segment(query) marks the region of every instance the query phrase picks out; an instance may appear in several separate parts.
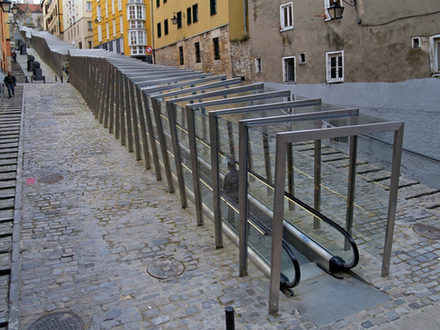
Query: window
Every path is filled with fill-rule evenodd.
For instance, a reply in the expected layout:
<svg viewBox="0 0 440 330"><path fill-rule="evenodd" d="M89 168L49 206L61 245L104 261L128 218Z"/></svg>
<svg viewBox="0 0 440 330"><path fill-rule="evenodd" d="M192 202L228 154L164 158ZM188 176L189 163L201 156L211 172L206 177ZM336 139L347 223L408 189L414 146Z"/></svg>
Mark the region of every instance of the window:
<svg viewBox="0 0 440 330"><path fill-rule="evenodd" d="M343 51L335 51L326 53L326 77L327 83L336 83L344 81L344 59L343 55L344 55Z"/></svg>
<svg viewBox="0 0 440 330"><path fill-rule="evenodd" d="M187 25L191 25L192 21L191 14L191 7L190 7L188 8L187 9Z"/></svg>
<svg viewBox="0 0 440 330"><path fill-rule="evenodd" d="M306 62L306 57L305 53L301 53L299 57L299 64L305 64Z"/></svg>
<svg viewBox="0 0 440 330"><path fill-rule="evenodd" d="M129 36L129 45L131 46L142 45L146 45L146 31L144 30L136 30L134 31L130 31Z"/></svg>
<svg viewBox="0 0 440 330"><path fill-rule="evenodd" d="M255 58L255 72L257 73L261 73L262 71L262 62L261 58Z"/></svg>
<svg viewBox="0 0 440 330"><path fill-rule="evenodd" d="M118 10L121 11L122 9L122 0L118 0Z"/></svg>
<svg viewBox="0 0 440 330"><path fill-rule="evenodd" d="M156 0L156 7L159 8L160 6L160 0Z"/></svg>
<svg viewBox="0 0 440 330"><path fill-rule="evenodd" d="M196 63L200 63L201 62L200 51L200 44L201 43L197 42L195 44L195 53Z"/></svg>
<svg viewBox="0 0 440 330"><path fill-rule="evenodd" d="M113 21L113 36L116 36L116 23L114 18Z"/></svg>
<svg viewBox="0 0 440 330"><path fill-rule="evenodd" d="M123 20L121 15L120 18L120 33L123 34Z"/></svg>
<svg viewBox="0 0 440 330"><path fill-rule="evenodd" d="M420 48L420 37L413 37L411 40L411 47L414 48Z"/></svg>
<svg viewBox="0 0 440 330"><path fill-rule="evenodd" d="M210 14L211 16L217 14L217 1L215 0L210 0Z"/></svg>
<svg viewBox="0 0 440 330"><path fill-rule="evenodd" d="M108 16L108 0L106 0L105 3L105 7L106 19Z"/></svg>
<svg viewBox="0 0 440 330"><path fill-rule="evenodd" d="M114 1L116 0L111 0L112 10L112 14L116 13L115 12L115 6Z"/></svg>
<svg viewBox="0 0 440 330"><path fill-rule="evenodd" d="M289 57L283 57L283 82L289 82L291 83L296 81L296 63L295 58L296 57L293 56Z"/></svg>
<svg viewBox="0 0 440 330"><path fill-rule="evenodd" d="M116 42L116 53L121 53L120 40L121 39L117 39Z"/></svg>
<svg viewBox="0 0 440 330"><path fill-rule="evenodd" d="M192 7L192 9L193 23L199 22L198 21L198 4L194 4Z"/></svg>
<svg viewBox="0 0 440 330"><path fill-rule="evenodd" d="M92 9L91 1L86 1L86 11L91 11Z"/></svg>
<svg viewBox="0 0 440 330"><path fill-rule="evenodd" d="M142 5L129 5L128 8L127 16L128 20L145 20L145 7Z"/></svg>
<svg viewBox="0 0 440 330"><path fill-rule="evenodd" d="M183 46L179 46L179 61L180 65L184 65L184 59Z"/></svg>
<svg viewBox="0 0 440 330"><path fill-rule="evenodd" d="M284 31L293 29L293 2L289 2L291 3L284 4L280 6L280 31Z"/></svg>
<svg viewBox="0 0 440 330"><path fill-rule="evenodd" d="M167 4L167 0L163 0L164 5L166 2Z"/></svg>
<svg viewBox="0 0 440 330"><path fill-rule="evenodd" d="M88 41L88 48L91 49L92 49L92 41Z"/></svg>
<svg viewBox="0 0 440 330"><path fill-rule="evenodd" d="M101 19L101 7L99 6L97 6L97 19L100 23Z"/></svg>
<svg viewBox="0 0 440 330"><path fill-rule="evenodd" d="M177 14L177 27L178 29L182 28L182 13L180 10Z"/></svg>
<svg viewBox="0 0 440 330"><path fill-rule="evenodd" d="M217 37L215 38L213 38L213 44L214 56L214 60L219 60L220 58L220 53L219 42L219 38Z"/></svg>
<svg viewBox="0 0 440 330"><path fill-rule="evenodd" d="M87 21L87 26L89 31L92 31L93 29L92 21Z"/></svg>
<svg viewBox="0 0 440 330"><path fill-rule="evenodd" d="M167 35L168 35L168 19L165 19L164 22L164 34Z"/></svg>
<svg viewBox="0 0 440 330"><path fill-rule="evenodd" d="M97 28L98 32L98 41L101 42L102 42L102 26L100 25L98 25L98 30Z"/></svg>
<svg viewBox="0 0 440 330"><path fill-rule="evenodd" d="M157 23L157 37L160 38L162 33L161 32L161 23Z"/></svg>
<svg viewBox="0 0 440 330"><path fill-rule="evenodd" d="M109 25L110 24L106 23L106 34L108 40L109 38Z"/></svg>
<svg viewBox="0 0 440 330"><path fill-rule="evenodd" d="M434 76L439 76L440 74L440 35L435 35L430 37L430 52L431 66L431 70Z"/></svg>
<svg viewBox="0 0 440 330"><path fill-rule="evenodd" d="M113 51L113 42L110 42L109 45L109 51Z"/></svg>

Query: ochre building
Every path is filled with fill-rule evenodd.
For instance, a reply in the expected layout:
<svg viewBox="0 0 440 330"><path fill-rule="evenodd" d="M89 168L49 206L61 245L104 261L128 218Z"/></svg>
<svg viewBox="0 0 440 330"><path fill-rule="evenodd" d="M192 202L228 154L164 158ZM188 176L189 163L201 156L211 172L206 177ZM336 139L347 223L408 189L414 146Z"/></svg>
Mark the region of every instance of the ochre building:
<svg viewBox="0 0 440 330"><path fill-rule="evenodd" d="M133 57L151 61L152 57L151 38L151 9L149 0L93 0L92 5L93 39L93 44L94 48L99 48Z"/></svg>
<svg viewBox="0 0 440 330"><path fill-rule="evenodd" d="M248 65L248 30L246 1L226 0L222 1L212 0L153 0L152 11L154 37L153 38L156 64L161 64L194 69L217 74L225 74L229 77L242 75Z"/></svg>

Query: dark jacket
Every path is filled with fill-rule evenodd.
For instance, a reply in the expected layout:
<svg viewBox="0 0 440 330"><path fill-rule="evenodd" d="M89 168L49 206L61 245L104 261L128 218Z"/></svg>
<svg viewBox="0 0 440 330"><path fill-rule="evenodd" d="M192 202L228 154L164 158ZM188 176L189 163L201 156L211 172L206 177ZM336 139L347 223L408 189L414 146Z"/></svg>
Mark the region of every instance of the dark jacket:
<svg viewBox="0 0 440 330"><path fill-rule="evenodd" d="M11 85L15 86L16 84L16 80L15 76L10 75L12 76L7 75L4 79L4 83L7 85Z"/></svg>
<svg viewBox="0 0 440 330"><path fill-rule="evenodd" d="M224 185L223 189L225 194L235 202L238 203L239 195L239 172L235 169L231 169L226 175L224 179Z"/></svg>

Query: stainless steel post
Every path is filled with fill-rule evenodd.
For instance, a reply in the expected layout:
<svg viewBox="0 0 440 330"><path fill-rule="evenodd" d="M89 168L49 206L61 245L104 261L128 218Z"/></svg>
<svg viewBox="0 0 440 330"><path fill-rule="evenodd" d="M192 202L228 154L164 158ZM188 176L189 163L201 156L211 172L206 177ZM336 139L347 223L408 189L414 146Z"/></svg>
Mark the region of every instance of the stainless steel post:
<svg viewBox="0 0 440 330"><path fill-rule="evenodd" d="M182 208L187 208L187 201L185 188L185 184L182 166L182 160L180 147L177 134L177 126L175 105L171 101L167 101L166 104L169 125L172 145L176 170L177 179L179 190ZM194 168L193 170L193 177L194 175ZM190 153L193 155L193 152Z"/></svg>
<svg viewBox="0 0 440 330"><path fill-rule="evenodd" d="M136 155L136 160L139 160L138 161L142 159L141 152L140 144L139 127L137 111L137 105L135 101L135 88L133 83L128 79L129 85L130 100L131 102L132 123L134 139L134 143Z"/></svg>
<svg viewBox="0 0 440 330"><path fill-rule="evenodd" d="M321 193L321 140L315 140L314 145L314 154L315 152L314 159L314 206L315 210L320 211ZM313 228L316 229L320 228L320 221L318 217L314 217L314 223Z"/></svg>
<svg viewBox="0 0 440 330"><path fill-rule="evenodd" d="M194 201L196 210L197 224L199 226L204 225L203 212L203 206L202 199L200 191L200 186L199 167L197 151L196 130L194 111L193 109L187 109L186 115L187 119L188 133L188 139L190 151L191 164L193 183L194 197Z"/></svg>
<svg viewBox="0 0 440 330"><path fill-rule="evenodd" d="M150 169L151 167L150 154L148 145L147 132L144 112L143 105L144 101L143 103L142 93L140 89L135 86L137 104L139 120L140 127L142 140L142 144L145 163L145 167L146 169Z"/></svg>
<svg viewBox="0 0 440 330"><path fill-rule="evenodd" d="M152 157L154 165L155 170L156 178L159 182L162 179L157 149L154 129L151 116L151 110L152 108L149 97L144 93L142 93L143 99L144 101L145 115L148 131L148 135L150 139L150 145L152 153Z"/></svg>
<svg viewBox="0 0 440 330"><path fill-rule="evenodd" d="M209 114L209 130L210 134L211 154L211 171L213 194L213 204L214 220L215 238L215 242L216 248L223 248L222 223L221 215L220 196L220 183L219 160L219 141L218 124L218 120L216 116L212 114ZM193 109L191 108L186 111L193 111Z"/></svg>
<svg viewBox="0 0 440 330"><path fill-rule="evenodd" d="M403 138L404 124L402 123L401 127L394 132L394 138L392 164L391 180L388 211L386 232L385 241L382 269L381 275L384 277L389 274L390 262L391 258L394 229L395 215L396 211L398 190L400 172Z"/></svg>
<svg viewBox="0 0 440 330"><path fill-rule="evenodd" d="M132 107L130 103L129 79L125 76L124 82L125 102L125 103L126 124L128 143L128 149L129 153L134 151L133 136L133 123L131 113L132 115Z"/></svg>
<svg viewBox="0 0 440 330"><path fill-rule="evenodd" d="M121 84L119 71L115 68L115 73L114 75L116 83L115 88L116 88L115 93L115 99L116 103L115 108L115 138L118 139L120 138L120 113L122 105L121 104Z"/></svg>
<svg viewBox="0 0 440 330"><path fill-rule="evenodd" d="M275 178L274 185L275 189L274 194L274 208L272 230L271 261L270 286L269 297L269 313L274 314L278 313L280 284L281 264L282 241L283 237L283 225L284 203L285 180L287 143L282 138L282 136L278 134L276 140L275 173Z"/></svg>
<svg viewBox="0 0 440 330"><path fill-rule="evenodd" d="M248 225L247 221L248 215L248 202L247 198L248 192L248 154L249 140L247 127L243 124L239 122L239 220L239 276L247 276L248 257L247 253L248 241Z"/></svg>
<svg viewBox="0 0 440 330"><path fill-rule="evenodd" d="M154 117L155 117L156 126L162 155L162 159L164 164L165 172L167 178L168 190L169 194L174 192L174 188L172 179L172 175L169 160L167 146L161 119L160 109L159 107L161 106L160 101L153 97L151 99Z"/></svg>
<svg viewBox="0 0 440 330"><path fill-rule="evenodd" d="M348 183L347 193L346 210L346 231L352 236L353 219L355 191L356 170L357 152L357 136L350 136L349 162ZM347 240L345 240L344 249L347 250L351 248L351 246Z"/></svg>

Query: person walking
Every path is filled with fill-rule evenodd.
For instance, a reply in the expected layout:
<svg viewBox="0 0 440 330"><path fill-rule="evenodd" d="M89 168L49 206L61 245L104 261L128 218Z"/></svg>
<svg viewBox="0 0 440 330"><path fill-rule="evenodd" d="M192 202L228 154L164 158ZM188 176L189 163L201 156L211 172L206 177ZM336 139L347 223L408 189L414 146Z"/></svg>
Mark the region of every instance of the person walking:
<svg viewBox="0 0 440 330"><path fill-rule="evenodd" d="M0 97L3 97L4 95L4 78L6 77L4 73L0 71Z"/></svg>
<svg viewBox="0 0 440 330"><path fill-rule="evenodd" d="M16 84L16 80L15 76L13 76L11 71L9 71L7 76L4 78L4 82L8 90L8 94L10 99L13 96L11 95L15 95L15 91L14 88Z"/></svg>
<svg viewBox="0 0 440 330"><path fill-rule="evenodd" d="M15 50L12 52L13 62L18 62L16 61L17 55L16 53Z"/></svg>

